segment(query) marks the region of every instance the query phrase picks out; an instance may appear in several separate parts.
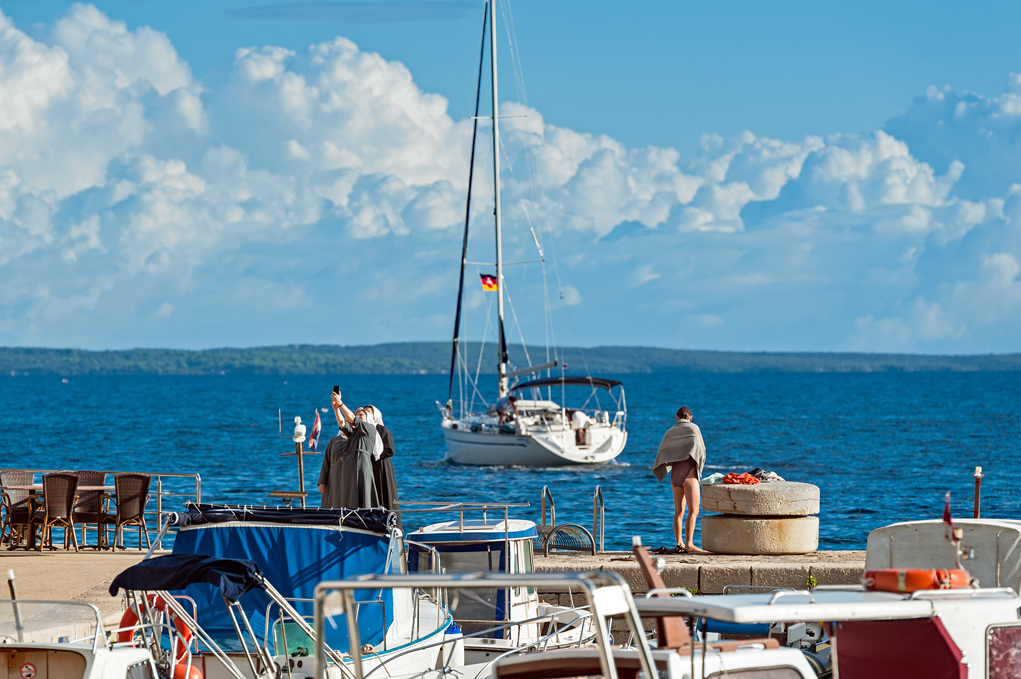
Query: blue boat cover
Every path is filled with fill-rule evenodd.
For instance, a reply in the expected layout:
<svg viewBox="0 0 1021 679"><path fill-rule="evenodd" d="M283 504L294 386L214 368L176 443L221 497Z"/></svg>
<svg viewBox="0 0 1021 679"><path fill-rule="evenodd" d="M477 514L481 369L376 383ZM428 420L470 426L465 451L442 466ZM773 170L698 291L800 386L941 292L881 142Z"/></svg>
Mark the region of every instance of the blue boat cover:
<svg viewBox="0 0 1021 679"><path fill-rule="evenodd" d="M257 565L253 561L204 556L191 554L170 554L143 561L123 571L115 577L109 588L110 596L116 596L120 588L130 591L161 590L171 591L184 589L193 584L206 583L213 586L230 602L236 602L248 591L262 586Z"/></svg>
<svg viewBox="0 0 1021 679"><path fill-rule="evenodd" d="M309 599L292 603L297 611L310 619L313 614L313 599L315 586L323 580L337 580L368 573L386 573L390 542L387 535L368 531L342 528L335 523L330 526L243 521L201 523L180 529L173 547L173 554L196 554L254 561L265 579L287 599ZM198 614L198 622L224 650L242 650L226 608L218 590L209 584L195 583L185 588L183 592L196 600ZM355 601L370 602L360 606L359 627L363 644L380 644L393 618L393 597L391 589L355 591ZM264 640L267 608L271 600L262 589L253 589L242 596L240 601L261 644ZM341 616L326 624L326 642L337 651L348 651L346 620ZM275 622L278 618L278 608L274 606L271 615Z"/></svg>
<svg viewBox="0 0 1021 679"><path fill-rule="evenodd" d="M184 512L172 512L167 514L171 526L183 527L191 525L242 521L249 522L274 523L289 525L314 525L341 526L388 534L390 527L396 526L396 515L384 509L308 508L294 508L279 506L255 506L220 504L197 504L188 502Z"/></svg>

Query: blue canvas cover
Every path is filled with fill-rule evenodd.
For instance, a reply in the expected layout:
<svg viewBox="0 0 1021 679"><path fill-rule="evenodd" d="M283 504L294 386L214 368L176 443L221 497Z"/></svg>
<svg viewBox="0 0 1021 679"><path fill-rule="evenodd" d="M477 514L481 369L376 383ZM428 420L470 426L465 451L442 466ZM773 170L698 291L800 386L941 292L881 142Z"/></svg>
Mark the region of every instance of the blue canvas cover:
<svg viewBox="0 0 1021 679"><path fill-rule="evenodd" d="M173 554L196 554L250 560L256 563L265 579L286 598L313 599L315 586L323 580L337 580L362 574L386 572L390 540L386 535L336 526L279 524L232 521L189 526L179 531L173 549ZM242 650L220 592L208 584L192 584L183 592L196 600L199 623L224 650ZM356 591L356 601L383 601L385 606L375 603L362 605L359 615L359 627L363 644L380 644L393 618L392 589ZM264 591L256 589L245 594L239 599L261 644L266 626L265 615L270 599ZM348 651L346 621L342 616L334 619L335 628L327 622L326 643L338 651ZM297 611L312 620L313 602L292 602ZM274 606L272 615L275 621L279 610Z"/></svg>

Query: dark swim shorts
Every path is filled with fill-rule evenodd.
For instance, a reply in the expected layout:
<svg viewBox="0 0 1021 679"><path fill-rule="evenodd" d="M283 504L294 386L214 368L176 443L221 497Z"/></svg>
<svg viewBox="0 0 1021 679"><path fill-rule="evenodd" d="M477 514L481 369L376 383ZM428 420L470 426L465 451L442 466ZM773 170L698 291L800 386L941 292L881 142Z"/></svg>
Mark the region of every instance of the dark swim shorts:
<svg viewBox="0 0 1021 679"><path fill-rule="evenodd" d="M685 479L689 477L697 477L697 466L694 460L690 457L682 461L672 465L671 472L671 483L675 486L682 486Z"/></svg>

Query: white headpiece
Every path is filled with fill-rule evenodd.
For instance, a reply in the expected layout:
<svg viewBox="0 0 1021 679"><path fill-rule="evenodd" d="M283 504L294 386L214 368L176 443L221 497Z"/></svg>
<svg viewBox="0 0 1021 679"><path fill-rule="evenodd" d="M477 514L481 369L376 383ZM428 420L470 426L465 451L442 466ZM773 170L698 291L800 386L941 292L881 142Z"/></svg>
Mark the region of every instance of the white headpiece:
<svg viewBox="0 0 1021 679"><path fill-rule="evenodd" d="M374 426L383 424L381 413L373 405L365 406L366 417L366 421ZM382 437L377 429L372 453L375 460L379 460L383 450L383 444Z"/></svg>

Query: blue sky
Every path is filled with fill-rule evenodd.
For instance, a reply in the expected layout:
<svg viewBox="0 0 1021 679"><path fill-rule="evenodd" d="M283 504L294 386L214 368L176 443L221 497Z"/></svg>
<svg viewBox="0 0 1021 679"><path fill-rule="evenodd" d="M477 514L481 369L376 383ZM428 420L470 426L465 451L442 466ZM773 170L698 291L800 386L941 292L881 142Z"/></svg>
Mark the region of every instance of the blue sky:
<svg viewBox="0 0 1021 679"><path fill-rule="evenodd" d="M847 350L957 353L1017 351L1021 318L1021 77L1015 35L1021 9L1017 4L901 3L626 3L513 1L508 3L514 26L526 95L515 83L506 33L500 32L501 98L509 119L503 137L508 259L535 259L529 227L537 230L552 261L547 271L553 306L547 327L541 299L542 277L535 264L510 267L507 283L525 339L539 343L552 331L560 342L754 350ZM481 6L476 0L416 0L348 2L104 2L86 6L37 0L6 3L0 55L0 344L97 348L246 346L293 342L364 343L449 337L454 299ZM471 259L488 262L488 187L478 183ZM484 331L488 302L472 278L468 335Z"/></svg>

